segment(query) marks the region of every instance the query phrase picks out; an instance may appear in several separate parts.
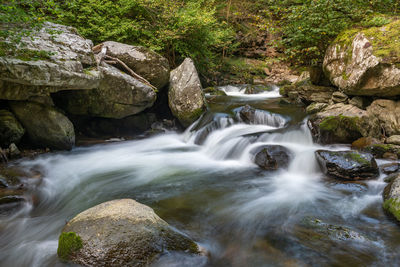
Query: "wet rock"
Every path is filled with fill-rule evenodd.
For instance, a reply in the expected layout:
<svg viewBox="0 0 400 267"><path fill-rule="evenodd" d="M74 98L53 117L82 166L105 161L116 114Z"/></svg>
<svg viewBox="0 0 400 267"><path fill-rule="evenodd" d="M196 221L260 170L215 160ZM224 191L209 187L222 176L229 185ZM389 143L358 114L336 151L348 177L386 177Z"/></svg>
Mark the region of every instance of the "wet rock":
<svg viewBox="0 0 400 267"><path fill-rule="evenodd" d="M333 103L344 103L346 104L348 100L348 96L345 94L341 92L337 91L332 94L332 99Z"/></svg>
<svg viewBox="0 0 400 267"><path fill-rule="evenodd" d="M169 64L167 59L156 53L147 48L140 46L133 46L112 41L108 41L101 44L102 48L107 48L107 55L120 59L122 61L130 68L136 73L141 76L147 80L154 86L158 89L161 89L167 85L169 81L170 73L170 69Z"/></svg>
<svg viewBox="0 0 400 267"><path fill-rule="evenodd" d="M283 116L276 114L270 113L266 111L257 109L254 108L249 105L245 105L247 106L240 107L234 110L237 120L240 122L248 124L257 124L268 125L274 127L283 127L287 122L287 121Z"/></svg>
<svg viewBox="0 0 400 267"><path fill-rule="evenodd" d="M21 153L17 146L13 143L11 144L10 145L8 149L9 151L9 158L13 159L15 158L19 158L21 155Z"/></svg>
<svg viewBox="0 0 400 267"><path fill-rule="evenodd" d="M371 106L368 106L367 111L370 117L378 118L376 119L387 137L388 136L400 134L400 101L396 101L384 99L379 99L372 102Z"/></svg>
<svg viewBox="0 0 400 267"><path fill-rule="evenodd" d="M0 188L5 188L9 186L5 178L0 176Z"/></svg>
<svg viewBox="0 0 400 267"><path fill-rule="evenodd" d="M175 231L164 221L156 215L152 209L133 200L129 199L123 199L106 202L91 208L79 214L67 223L62 232L59 239L58 255L62 260L86 266L147 266L162 253L169 251L184 251L192 253L199 253L198 246L191 240L179 233Z"/></svg>
<svg viewBox="0 0 400 267"><path fill-rule="evenodd" d="M0 91L0 99L15 100L28 100L31 96L46 95L61 90L90 89L98 87L101 76L99 72L95 69L96 64L92 50L92 42L79 36L74 28L46 22L43 28L37 31L34 30L30 36L22 37L20 43L17 47L13 46L16 50L8 55L0 57ZM9 40L2 40L5 42L12 42Z"/></svg>
<svg viewBox="0 0 400 267"><path fill-rule="evenodd" d="M182 64L171 72L170 79L170 84L168 94L168 98L169 106L174 116L179 120L182 125L186 127L198 119L205 110L206 109L204 95L199 77L193 61L189 58L186 58Z"/></svg>
<svg viewBox="0 0 400 267"><path fill-rule="evenodd" d="M394 135L390 136L390 137L386 139L386 143L389 144L400 145L400 135Z"/></svg>
<svg viewBox="0 0 400 267"><path fill-rule="evenodd" d="M369 146L377 144L381 144L381 142L377 139L370 137L362 137L353 142L351 146L356 149L363 149Z"/></svg>
<svg viewBox="0 0 400 267"><path fill-rule="evenodd" d="M328 175L334 178L349 180L356 180L369 179L376 178L379 174L379 170L376 162L372 154L366 153L362 153L354 151L335 151L319 150L315 153L319 164L323 172Z"/></svg>
<svg viewBox="0 0 400 267"><path fill-rule="evenodd" d="M306 111L306 113L310 115L313 114L317 113L321 111L323 111L323 109L324 109L329 105L325 103L312 103L311 105L307 106Z"/></svg>
<svg viewBox="0 0 400 267"><path fill-rule="evenodd" d="M257 148L250 153L254 155L253 161L261 168L265 170L275 170L283 168L287 168L293 155L291 151L284 147L279 145L265 145Z"/></svg>
<svg viewBox="0 0 400 267"><path fill-rule="evenodd" d="M213 87L209 87L205 89L202 91L206 94L208 94L214 96L225 96L227 95L224 91L220 90L217 89L219 88Z"/></svg>
<svg viewBox="0 0 400 267"><path fill-rule="evenodd" d="M400 146L388 144L374 144L364 148L363 151L370 153L371 153L377 158L394 158L395 161L399 156L400 158Z"/></svg>
<svg viewBox="0 0 400 267"><path fill-rule="evenodd" d="M396 175L398 176L392 178L390 183L385 187L383 194L383 201L384 199L383 207L386 212L392 216L398 221L400 221L400 174Z"/></svg>
<svg viewBox="0 0 400 267"><path fill-rule="evenodd" d="M7 110L0 110L0 146L3 147L7 147L12 143L18 143L24 134L25 130L19 122L11 112Z"/></svg>
<svg viewBox="0 0 400 267"><path fill-rule="evenodd" d="M381 165L380 167L381 171L385 174L390 174L395 173L399 171L399 167L400 167L398 163L389 163L387 164Z"/></svg>
<svg viewBox="0 0 400 267"><path fill-rule="evenodd" d="M10 103L11 108L16 116L25 128L29 138L34 145L42 147L48 147L54 149L67 150L72 148L75 143L75 134L73 125L68 118L56 109L36 103L15 101Z"/></svg>
<svg viewBox="0 0 400 267"><path fill-rule="evenodd" d="M384 182L389 183L393 182L394 180L395 179L400 176L400 173L397 172L395 173L390 174L384 178Z"/></svg>
<svg viewBox="0 0 400 267"><path fill-rule="evenodd" d="M156 100L156 94L151 87L142 83L131 76L110 65L104 63L103 66L99 67L103 75L100 85L97 89L74 91L66 91L58 93L55 97L56 103L65 110L74 115L85 115L97 117L120 119L132 115L139 113L153 105Z"/></svg>
<svg viewBox="0 0 400 267"><path fill-rule="evenodd" d="M396 20L388 24L379 28L373 27L361 30L350 29L340 34L337 38L327 50L325 56L323 64L324 71L334 85L340 88L345 94L352 95L377 96L394 96L400 94L400 70L398 64L398 59L400 55L400 46L392 44L399 36L400 21Z"/></svg>
<svg viewBox="0 0 400 267"><path fill-rule="evenodd" d="M331 87L320 86L314 85L307 81L305 82L282 86L280 89L280 94L283 96L287 96L293 101L301 102L305 104L309 104L313 102L324 103L328 103L332 96L332 94L335 90L335 88Z"/></svg>
<svg viewBox="0 0 400 267"><path fill-rule="evenodd" d="M379 137L380 135L380 128L376 118L372 117L365 111L351 105L346 105L342 103L338 103L327 107L322 111L309 118L309 126L316 141L323 144L340 143L350 143L364 136Z"/></svg>

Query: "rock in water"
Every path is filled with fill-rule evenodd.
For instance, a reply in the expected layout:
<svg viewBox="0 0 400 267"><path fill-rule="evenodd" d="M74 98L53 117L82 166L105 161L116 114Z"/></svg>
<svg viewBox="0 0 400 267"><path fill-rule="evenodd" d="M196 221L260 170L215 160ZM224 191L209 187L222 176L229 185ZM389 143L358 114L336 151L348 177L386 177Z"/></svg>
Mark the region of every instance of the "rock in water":
<svg viewBox="0 0 400 267"><path fill-rule="evenodd" d="M350 29L340 34L328 49L325 55L323 66L325 73L333 84L341 89L346 95L377 96L382 97L400 95L400 69L398 63L400 52L399 38L400 32L400 20L396 20L381 27L373 27L361 30Z"/></svg>
<svg viewBox="0 0 400 267"><path fill-rule="evenodd" d="M3 147L7 147L11 144L14 143L18 143L24 134L25 132L24 128L22 126L11 112L7 110L0 110L0 146Z"/></svg>
<svg viewBox="0 0 400 267"><path fill-rule="evenodd" d="M343 179L348 180L356 180L376 178L379 174L379 170L376 162L372 154L366 153L362 153L354 151L335 151L319 150L315 153L319 164L324 173L335 178Z"/></svg>
<svg viewBox="0 0 400 267"><path fill-rule="evenodd" d="M282 168L287 168L289 164L292 154L288 149L282 146L278 145L264 145L266 146L259 147L252 151L251 153L255 155L254 160L255 164L256 164L261 168L265 170L276 170Z"/></svg>
<svg viewBox="0 0 400 267"><path fill-rule="evenodd" d="M397 174L397 176L393 178L391 182L385 187L383 195L383 199L384 201L383 206L384 210L394 217L396 220L400 222L400 174Z"/></svg>
<svg viewBox="0 0 400 267"><path fill-rule="evenodd" d="M156 94L150 86L144 84L138 80L114 67L106 64L98 68L102 71L103 78L98 89L66 91L60 92L55 96L56 103L61 107L70 113L76 115L86 115L98 117L119 119L139 113L145 109L152 106L156 99Z"/></svg>
<svg viewBox="0 0 400 267"><path fill-rule="evenodd" d="M120 59L122 61L130 68L135 72L150 82L154 86L158 89L161 89L168 84L169 79L170 69L169 64L167 59L156 53L147 48L139 46L133 46L116 42L110 41L102 43L102 47L107 48L107 55Z"/></svg>
<svg viewBox="0 0 400 267"><path fill-rule="evenodd" d="M75 217L65 226L59 239L58 256L63 260L86 266L147 266L160 254L167 251L184 251L192 253L199 253L199 248L193 241L171 229L169 225L154 213L152 209L131 199L123 199L106 202L91 208L79 214Z"/></svg>
<svg viewBox="0 0 400 267"><path fill-rule="evenodd" d="M71 149L75 143L75 134L73 125L66 116L53 107L45 106L39 103L15 101L10 103L11 108L15 115L25 128L27 133L33 144L43 147L47 147L60 150Z"/></svg>
<svg viewBox="0 0 400 267"><path fill-rule="evenodd" d="M206 108L205 104L204 95L199 77L193 61L189 58L186 58L182 64L171 72L170 79L170 85L168 95L169 106L173 114L180 122L183 126L187 127L197 119L199 118Z"/></svg>
<svg viewBox="0 0 400 267"><path fill-rule="evenodd" d="M386 135L390 136L393 135L400 134L400 101L396 101L384 99L378 99L373 101L371 105L367 107L367 111L370 117L375 117L379 121L377 122L384 131Z"/></svg>

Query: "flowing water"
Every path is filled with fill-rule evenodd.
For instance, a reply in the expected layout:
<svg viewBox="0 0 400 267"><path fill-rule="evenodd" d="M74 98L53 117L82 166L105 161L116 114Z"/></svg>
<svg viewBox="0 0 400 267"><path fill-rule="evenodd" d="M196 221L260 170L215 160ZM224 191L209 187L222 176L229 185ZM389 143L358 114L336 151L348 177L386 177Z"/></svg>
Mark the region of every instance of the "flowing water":
<svg viewBox="0 0 400 267"><path fill-rule="evenodd" d="M153 208L159 216L206 248L209 253L209 257L173 253L165 254L153 265L158 266L397 266L400 259L400 228L382 212L382 191L385 185L381 178L364 183L343 183L327 178L321 173L314 156L314 150L321 148L313 142L305 121L305 113L297 107L279 105L279 101L271 91L267 98L264 94L250 97L241 95L213 97L210 101L210 111L183 133L172 132L145 139L75 149L70 152L43 155L36 159L19 162L24 168L39 168L44 174L43 182L36 191L37 205L28 204L15 215L0 217L0 266L65 266L56 258L57 238L66 222L80 212L104 201L121 198L132 198ZM252 150L264 144L278 144L287 147L294 155L288 169L274 172L262 171L252 163ZM259 109L252 124L244 124L237 115L238 107L248 104ZM330 147L330 149L348 149L345 147Z"/></svg>

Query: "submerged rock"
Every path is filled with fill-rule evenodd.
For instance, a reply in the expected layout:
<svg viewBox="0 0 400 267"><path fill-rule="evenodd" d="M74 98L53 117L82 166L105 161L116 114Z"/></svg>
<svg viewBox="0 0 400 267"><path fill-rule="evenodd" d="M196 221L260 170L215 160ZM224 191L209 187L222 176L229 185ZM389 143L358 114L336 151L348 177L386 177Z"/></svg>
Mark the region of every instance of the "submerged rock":
<svg viewBox="0 0 400 267"><path fill-rule="evenodd" d="M287 168L289 164L292 157L292 152L288 149L282 146L278 145L266 145L257 148L251 152L254 156L254 163L258 165L261 168L265 170L275 170L283 168Z"/></svg>
<svg viewBox="0 0 400 267"><path fill-rule="evenodd" d="M174 116L179 120L182 125L186 127L188 126L200 117L200 115L206 110L204 95L199 77L193 61L189 58L186 58L182 64L171 72L170 79L170 85L168 95L169 106Z"/></svg>
<svg viewBox="0 0 400 267"><path fill-rule="evenodd" d="M52 149L67 150L72 148L75 143L75 136L74 127L68 118L55 108L46 106L37 103L16 101L14 102L10 102L11 109L22 124L26 130L28 137L36 146L52 148Z"/></svg>
<svg viewBox="0 0 400 267"><path fill-rule="evenodd" d="M398 221L400 222L400 174L396 174L398 175L396 177L392 177L391 181L385 188L383 194L383 199L384 201L383 206L384 210L392 216Z"/></svg>
<svg viewBox="0 0 400 267"><path fill-rule="evenodd" d="M351 29L341 33L327 50L325 56L323 64L324 71L334 85L340 88L345 94L352 95L377 96L394 96L400 94L400 69L398 64L400 56L399 33L400 35L400 20L396 20L382 27L373 27L361 30L357 29Z"/></svg>
<svg viewBox="0 0 400 267"><path fill-rule="evenodd" d="M193 253L199 253L199 249L197 245L185 236L173 230L168 224L155 214L152 209L133 200L129 199L122 199L106 202L91 208L79 214L67 223L62 232L59 239L58 256L63 260L86 266L147 266L151 263L162 253L169 251L183 251Z"/></svg>
<svg viewBox="0 0 400 267"><path fill-rule="evenodd" d="M343 179L348 180L356 180L369 179L376 178L379 174L379 170L376 162L372 154L366 153L362 153L354 151L335 151L319 150L315 152L317 160L321 168L324 173L335 178Z"/></svg>
<svg viewBox="0 0 400 267"><path fill-rule="evenodd" d="M24 134L25 130L19 122L11 112L7 110L0 110L0 146L3 147L7 147L13 143L18 143Z"/></svg>
<svg viewBox="0 0 400 267"><path fill-rule="evenodd" d="M125 44L112 41L108 41L101 44L102 48L107 48L107 55L120 59L122 61L130 68L136 73L141 76L147 80L154 86L158 89L161 89L167 85L169 81L170 67L167 59L156 53L147 48L140 46L133 46Z"/></svg>
<svg viewBox="0 0 400 267"><path fill-rule="evenodd" d="M103 75L99 88L90 90L68 91L61 92L56 95L56 103L61 107L70 113L76 115L85 115L97 117L120 119L132 115L139 113L143 110L152 106L156 100L156 94L151 87L137 80L131 76L110 65L104 63L103 66L99 67Z"/></svg>

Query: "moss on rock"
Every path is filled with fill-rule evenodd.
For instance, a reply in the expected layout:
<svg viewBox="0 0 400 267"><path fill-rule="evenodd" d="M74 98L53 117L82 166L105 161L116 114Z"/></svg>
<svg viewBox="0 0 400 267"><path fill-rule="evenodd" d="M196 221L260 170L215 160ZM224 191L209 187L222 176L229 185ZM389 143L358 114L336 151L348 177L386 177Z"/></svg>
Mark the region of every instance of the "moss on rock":
<svg viewBox="0 0 400 267"><path fill-rule="evenodd" d="M60 236L58 245L57 254L60 259L64 261L68 261L70 257L71 254L77 251L83 247L81 237L74 232L63 232Z"/></svg>

